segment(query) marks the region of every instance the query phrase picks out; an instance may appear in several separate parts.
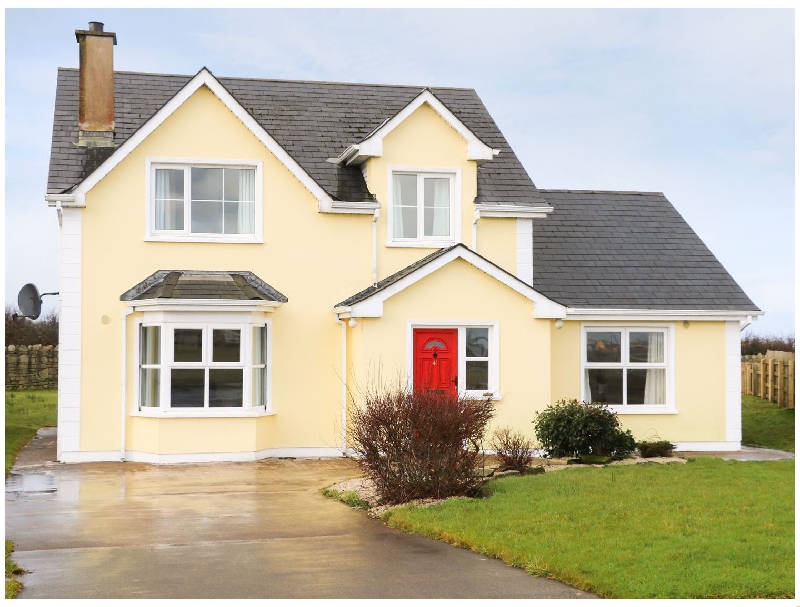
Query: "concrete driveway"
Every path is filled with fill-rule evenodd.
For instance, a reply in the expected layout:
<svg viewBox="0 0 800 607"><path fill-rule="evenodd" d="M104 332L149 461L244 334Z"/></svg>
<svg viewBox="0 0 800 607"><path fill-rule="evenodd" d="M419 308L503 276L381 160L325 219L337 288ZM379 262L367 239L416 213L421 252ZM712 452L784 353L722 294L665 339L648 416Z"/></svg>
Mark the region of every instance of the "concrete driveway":
<svg viewBox="0 0 800 607"><path fill-rule="evenodd" d="M588 594L554 581L534 577L494 559L392 529L320 494L320 488L358 473L349 460L264 460L253 463L155 466L129 463L64 465L51 462L55 455L53 430L45 428L21 455L6 484L6 537L17 543L13 559L29 573L20 578L25 586L18 598L594 598Z"/></svg>

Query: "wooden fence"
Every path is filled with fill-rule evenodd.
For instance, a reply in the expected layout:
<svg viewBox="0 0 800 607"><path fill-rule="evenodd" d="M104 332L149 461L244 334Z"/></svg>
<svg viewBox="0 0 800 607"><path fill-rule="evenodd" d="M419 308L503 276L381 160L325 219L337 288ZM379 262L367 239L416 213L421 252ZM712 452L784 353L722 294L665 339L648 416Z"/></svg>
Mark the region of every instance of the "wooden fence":
<svg viewBox="0 0 800 607"><path fill-rule="evenodd" d="M794 409L795 397L794 390L795 368L794 353L769 351L766 355L742 356L742 394L756 396L777 403L780 407Z"/></svg>

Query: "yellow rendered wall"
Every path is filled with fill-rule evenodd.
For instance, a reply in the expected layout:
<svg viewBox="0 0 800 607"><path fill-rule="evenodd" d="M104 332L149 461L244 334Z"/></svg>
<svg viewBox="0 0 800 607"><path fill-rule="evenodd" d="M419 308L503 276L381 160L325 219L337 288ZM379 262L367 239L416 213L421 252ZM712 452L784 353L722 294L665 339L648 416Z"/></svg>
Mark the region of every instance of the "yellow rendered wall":
<svg viewBox="0 0 800 607"><path fill-rule="evenodd" d="M382 279L436 250L425 248L386 246L389 239L387 218L391 210L388 194L389 170L402 168L432 170L459 169L461 173L461 195L460 199L461 219L461 242L472 248L472 224L474 217L474 201L477 191L477 162L467 160L467 142L438 114L428 104L423 104L383 139L383 151L381 157L369 159L366 164L366 175L368 188L382 205L378 226L378 278ZM513 237L505 243L491 234L492 228L487 227L487 245L481 248L482 254L492 259L501 250L515 256L515 219L497 220L506 223ZM480 243L484 233L484 225L482 219L478 226ZM500 245L497 251L491 249L489 242L494 246ZM509 271L516 273L515 265Z"/></svg>
<svg viewBox="0 0 800 607"><path fill-rule="evenodd" d="M669 324L674 326L675 370L675 399L677 414L659 415L642 414L634 415L619 415L624 427L630 429L638 441L655 434L663 439L675 442L701 441L705 442L726 440L725 431L725 322L692 322L686 327L681 323L600 323L592 321L591 325L632 326L639 324L662 326ZM581 323L566 321L561 329L552 331L552 402L562 398L581 398Z"/></svg>
<svg viewBox="0 0 800 607"><path fill-rule="evenodd" d="M151 420L127 418L127 449L148 451L154 448L150 434L153 424L161 424L157 448L164 452L251 451L255 449L290 447L327 447L339 445L341 330L333 321L332 306L368 285L371 274L371 216L319 214L316 200L302 185L208 89L202 87L89 192L83 216L81 451L106 451L120 448L121 314L128 309L118 296L151 274L160 269L250 270L290 298L273 316L273 373L272 404L277 416L252 419ZM173 243L144 242L146 205L145 158L260 160L263 164L263 244ZM129 408L134 406L133 350L128 351L127 401ZM128 330L128 343L132 345L133 333ZM241 434L240 441L230 437Z"/></svg>
<svg viewBox="0 0 800 607"><path fill-rule="evenodd" d="M516 218L481 218L477 225L478 234L477 239L478 245L477 252L513 275L517 275L516 241Z"/></svg>
<svg viewBox="0 0 800 607"><path fill-rule="evenodd" d="M384 316L378 319L360 318L357 328L348 328L351 377L350 388L356 396L379 376L388 383L406 379L407 367L408 321L441 322L457 321L467 325L483 322L499 321L500 388L502 399L496 403L497 414L493 426L512 426L533 437L532 419L534 411L544 408L550 400L550 322L533 319L533 303L464 261L457 259L384 302Z"/></svg>

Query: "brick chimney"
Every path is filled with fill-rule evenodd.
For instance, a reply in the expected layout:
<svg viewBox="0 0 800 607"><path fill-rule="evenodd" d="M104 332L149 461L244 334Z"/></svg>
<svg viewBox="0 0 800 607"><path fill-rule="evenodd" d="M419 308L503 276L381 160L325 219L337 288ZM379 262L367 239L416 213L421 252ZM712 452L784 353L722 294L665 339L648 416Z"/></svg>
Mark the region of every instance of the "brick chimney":
<svg viewBox="0 0 800 607"><path fill-rule="evenodd" d="M76 30L75 33L79 48L79 135L77 145L89 147L111 147L115 145L113 140L115 127L114 112L115 108L114 95L113 47L116 43L116 33L103 31L104 23L90 21L88 30Z"/></svg>

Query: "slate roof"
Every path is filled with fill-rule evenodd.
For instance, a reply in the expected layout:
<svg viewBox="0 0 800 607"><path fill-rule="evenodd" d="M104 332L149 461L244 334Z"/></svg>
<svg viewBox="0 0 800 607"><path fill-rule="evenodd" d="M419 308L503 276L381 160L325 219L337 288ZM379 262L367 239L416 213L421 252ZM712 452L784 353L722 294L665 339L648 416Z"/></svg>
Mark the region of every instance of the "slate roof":
<svg viewBox="0 0 800 607"><path fill-rule="evenodd" d="M217 78L221 84L333 199L358 202L373 200L359 167L344 167L327 162L328 158L338 157L347 147L360 141L397 113L422 92L425 87L230 78ZM431 92L485 144L500 151L499 156L479 166L476 203L536 206L545 205L534 184L473 89L428 87ZM48 193L65 193L81 182L112 153L112 148L76 148L78 113L78 69L60 68L58 74ZM125 141L191 80L192 76L115 72L115 142L118 146Z"/></svg>
<svg viewBox="0 0 800 607"><path fill-rule="evenodd" d="M760 311L662 193L564 190L540 190L543 198L556 209L545 219L533 221L533 288L549 298L569 307L586 307L639 309Z"/></svg>
<svg viewBox="0 0 800 607"><path fill-rule="evenodd" d="M211 299L230 300L260 300L287 303L287 297L249 271L228 272L220 271L193 271L159 270L121 295L121 301L134 301L154 299L201 300Z"/></svg>

